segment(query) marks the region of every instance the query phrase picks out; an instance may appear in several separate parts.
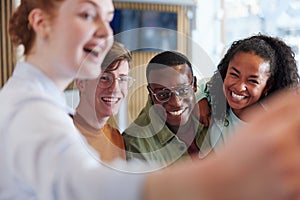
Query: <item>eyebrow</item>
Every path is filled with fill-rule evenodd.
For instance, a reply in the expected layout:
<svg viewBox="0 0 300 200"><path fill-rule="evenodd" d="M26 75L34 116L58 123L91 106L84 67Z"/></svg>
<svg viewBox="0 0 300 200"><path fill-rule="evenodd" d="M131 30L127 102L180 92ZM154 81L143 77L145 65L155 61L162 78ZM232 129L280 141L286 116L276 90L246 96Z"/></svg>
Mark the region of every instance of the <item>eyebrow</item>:
<svg viewBox="0 0 300 200"><path fill-rule="evenodd" d="M82 0L79 2L86 3L90 3L91 4L98 9L100 9L99 5L92 0ZM115 10L114 9L110 11L109 10L107 14L110 16L112 16L110 15L114 16Z"/></svg>
<svg viewBox="0 0 300 200"><path fill-rule="evenodd" d="M91 4L96 7L99 7L94 1L90 0L81 0L80 3L87 3Z"/></svg>
<svg viewBox="0 0 300 200"><path fill-rule="evenodd" d="M229 67L237 73L240 74L241 73L238 69L233 66Z"/></svg>
<svg viewBox="0 0 300 200"><path fill-rule="evenodd" d="M233 66L229 67L234 70L236 73L241 74L241 73L238 69ZM250 75L249 78L259 78L259 76L257 75Z"/></svg>

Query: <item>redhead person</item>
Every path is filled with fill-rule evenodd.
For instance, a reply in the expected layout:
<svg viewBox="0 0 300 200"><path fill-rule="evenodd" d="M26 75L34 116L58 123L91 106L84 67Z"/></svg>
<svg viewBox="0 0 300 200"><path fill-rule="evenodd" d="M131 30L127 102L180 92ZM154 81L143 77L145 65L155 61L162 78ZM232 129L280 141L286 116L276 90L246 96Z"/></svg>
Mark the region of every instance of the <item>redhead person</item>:
<svg viewBox="0 0 300 200"><path fill-rule="evenodd" d="M109 200L120 199L134 200L179 199L248 200L258 199L283 200L296 199L300 189L299 135L300 113L299 103L300 95L294 92L288 92L277 98L270 100L268 112L253 117L247 128L240 130L244 133L235 138L220 155L201 161L187 164L152 173L129 173L109 168L96 161L82 144L78 132L69 116L69 110L62 92L74 78L84 79L97 77L100 73L100 64L111 46L110 40L112 33L109 24L113 17L114 8L111 0L22 0L20 6L11 18L10 33L15 44L25 45L25 62L18 62L12 76L0 92L0 199L35 199L48 200L105 199ZM123 169L134 167L144 167L132 162L129 166L122 162L115 163Z"/></svg>
<svg viewBox="0 0 300 200"><path fill-rule="evenodd" d="M130 63L132 58L131 56L131 52L121 44L117 42L114 42L112 47L106 56L101 66L102 72L96 79L76 79L76 85L79 91L80 96L80 100L73 118L74 124L86 139L86 140L99 154L101 161L107 162L111 162L116 159L121 159L125 160L126 155L125 152L125 148L123 138L120 132L115 128L111 126L108 122L109 117L116 115L118 112L121 104L128 92L128 88L132 85L133 81L132 77L128 75Z"/></svg>
<svg viewBox="0 0 300 200"><path fill-rule="evenodd" d="M212 110L212 116L211 120L212 124L208 132L209 144L215 151L219 151L235 134L236 129L241 125L247 123L248 111L250 107L257 106L262 109L267 109L266 97L267 97L280 90L297 86L299 83L299 76L295 58L291 47L278 38L260 34L249 37L236 41L235 40L219 64L217 69L207 85L207 90ZM204 113L209 106L199 102L200 112Z"/></svg>

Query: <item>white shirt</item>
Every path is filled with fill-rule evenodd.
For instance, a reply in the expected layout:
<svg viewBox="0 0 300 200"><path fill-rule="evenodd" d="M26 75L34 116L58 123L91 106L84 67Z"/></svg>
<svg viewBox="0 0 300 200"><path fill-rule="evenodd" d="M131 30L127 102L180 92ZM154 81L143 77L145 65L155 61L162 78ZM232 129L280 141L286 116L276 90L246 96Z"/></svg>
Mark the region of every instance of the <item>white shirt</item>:
<svg viewBox="0 0 300 200"><path fill-rule="evenodd" d="M220 151L221 148L228 143L228 142L234 135L238 127L242 125L246 124L246 123L238 118L233 112L231 108L230 107L227 118L225 119L228 121L227 125L224 125L224 121L223 121L219 123L215 122L210 128L209 127L208 134L210 138L210 144L212 147L216 152Z"/></svg>
<svg viewBox="0 0 300 200"><path fill-rule="evenodd" d="M79 199L86 200L101 199L105 200L116 199L122 199L135 200L140 199L144 179L144 175L125 173L102 165L90 156L90 152L80 143L78 131L74 127L72 120L68 115L69 111L63 93L60 92L49 78L38 69L25 62L20 62L17 65L13 75L8 82L2 89L0 95L0 199L31 200L35 199L46 200L75 200ZM116 166L126 170L125 163L117 162Z"/></svg>

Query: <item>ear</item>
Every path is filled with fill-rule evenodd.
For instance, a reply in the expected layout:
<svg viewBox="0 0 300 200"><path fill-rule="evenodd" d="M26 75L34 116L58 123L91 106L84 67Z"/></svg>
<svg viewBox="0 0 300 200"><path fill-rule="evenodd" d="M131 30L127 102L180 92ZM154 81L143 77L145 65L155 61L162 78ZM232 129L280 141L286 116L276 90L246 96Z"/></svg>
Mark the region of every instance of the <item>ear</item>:
<svg viewBox="0 0 300 200"><path fill-rule="evenodd" d="M155 100L154 102L154 97L151 91L150 90L150 85L147 85L147 89L150 97L151 102L154 104Z"/></svg>
<svg viewBox="0 0 300 200"><path fill-rule="evenodd" d="M193 87L195 93L197 90L197 79L195 75L193 78Z"/></svg>
<svg viewBox="0 0 300 200"><path fill-rule="evenodd" d="M48 14L44 11L42 9L34 8L30 13L28 17L29 22L29 26L33 29L37 36L39 36L45 39L48 37L51 30L50 25L50 18Z"/></svg>
<svg viewBox="0 0 300 200"><path fill-rule="evenodd" d="M266 85L262 93L262 97L266 97L268 95L268 91L273 87L270 85Z"/></svg>
<svg viewBox="0 0 300 200"><path fill-rule="evenodd" d="M75 82L77 88L80 92L84 91L85 87L85 80L76 79Z"/></svg>

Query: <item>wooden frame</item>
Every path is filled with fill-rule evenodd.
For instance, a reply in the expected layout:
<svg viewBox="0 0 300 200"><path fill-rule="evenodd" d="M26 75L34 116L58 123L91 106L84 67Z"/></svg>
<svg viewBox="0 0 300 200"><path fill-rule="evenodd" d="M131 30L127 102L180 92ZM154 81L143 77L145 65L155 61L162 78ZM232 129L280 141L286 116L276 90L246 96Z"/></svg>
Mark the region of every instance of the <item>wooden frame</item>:
<svg viewBox="0 0 300 200"><path fill-rule="evenodd" d="M10 40L8 32L8 27L9 19L15 7L14 1L10 0L0 1L0 14L1 29L0 36L0 84L0 88L2 87L11 75L13 71L16 61L16 52Z"/></svg>

